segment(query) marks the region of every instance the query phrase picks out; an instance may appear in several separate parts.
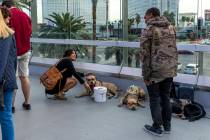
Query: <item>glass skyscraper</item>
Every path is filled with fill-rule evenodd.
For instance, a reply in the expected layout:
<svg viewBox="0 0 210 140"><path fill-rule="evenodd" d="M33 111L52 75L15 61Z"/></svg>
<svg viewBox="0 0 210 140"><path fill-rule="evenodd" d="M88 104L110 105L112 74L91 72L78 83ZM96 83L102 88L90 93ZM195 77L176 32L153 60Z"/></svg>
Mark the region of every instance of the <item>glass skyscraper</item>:
<svg viewBox="0 0 210 140"><path fill-rule="evenodd" d="M128 1L128 5L129 13L128 11L129 18L134 17L136 13L141 14L139 15L143 18L144 15L147 9L152 7L156 7L160 9L161 13L163 13L165 11L173 12L175 15L177 20L178 9L179 5L179 0L130 0Z"/></svg>
<svg viewBox="0 0 210 140"><path fill-rule="evenodd" d="M64 13L68 11L69 12L73 15L77 17L79 16L83 16L86 22L92 23L92 1L90 0L43 0L42 3L43 10L42 10L44 22L47 23L47 20L44 19L50 16L48 15L54 13L52 12L60 13ZM105 25L106 23L106 1L104 0L98 0L97 7L97 25Z"/></svg>

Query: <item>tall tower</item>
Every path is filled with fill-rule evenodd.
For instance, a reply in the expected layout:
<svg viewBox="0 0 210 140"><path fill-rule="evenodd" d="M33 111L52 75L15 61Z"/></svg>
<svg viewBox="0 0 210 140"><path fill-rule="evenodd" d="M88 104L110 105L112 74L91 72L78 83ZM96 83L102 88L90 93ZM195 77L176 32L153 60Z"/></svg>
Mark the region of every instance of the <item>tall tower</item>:
<svg viewBox="0 0 210 140"><path fill-rule="evenodd" d="M92 21L92 1L90 0L42 0L43 14L43 19L46 24L47 22L48 21L44 18L48 18L50 13L51 15L53 12L60 13L66 13L67 11L67 9L70 14L75 16L76 17L83 16L85 19L85 21L91 23ZM106 25L106 0L98 0L97 7L97 25Z"/></svg>
<svg viewBox="0 0 210 140"><path fill-rule="evenodd" d="M175 15L176 19L177 19L179 7L179 0L129 0L128 7L129 12L127 13L129 13L129 17L131 17L137 13L140 14L141 17L143 17L147 9L151 8L152 7L156 7L160 9L161 14L165 11L173 12Z"/></svg>

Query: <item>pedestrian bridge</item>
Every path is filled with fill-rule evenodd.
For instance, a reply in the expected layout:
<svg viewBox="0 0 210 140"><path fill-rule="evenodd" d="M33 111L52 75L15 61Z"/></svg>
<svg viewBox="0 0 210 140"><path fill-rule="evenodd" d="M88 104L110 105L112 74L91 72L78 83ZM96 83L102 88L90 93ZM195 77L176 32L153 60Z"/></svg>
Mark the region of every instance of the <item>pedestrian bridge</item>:
<svg viewBox="0 0 210 140"><path fill-rule="evenodd" d="M210 121L207 117L195 122L189 122L185 120L180 120L176 118L172 118L172 130L171 134L166 134L161 138L156 137L144 132L143 128L144 124L152 124L148 101L145 102L146 108L140 108L136 111L131 111L124 108L117 107L120 99L113 99L109 100L105 103L96 103L88 97L80 98L74 98L75 95L80 93L85 90L80 84L67 93L67 101L50 100L45 97L44 92L44 88L40 84L39 79L39 75L58 60L54 58L44 58L39 54L34 46L34 55L31 61L30 69L31 83L31 97L32 111L24 111L21 106L23 101L21 90L19 90L16 99L16 112L14 115L16 140L77 140L114 140L118 139L123 140L137 140L141 139L146 140L154 140L158 139L165 140L184 140L188 139L195 140L209 140ZM78 71L84 72L88 72L90 71L96 73L100 80L115 82L124 91L129 85L134 84L140 86L146 90L145 86L141 79L140 68L133 68L122 65L121 66L117 66L101 64L95 64L88 62L82 62L82 61L74 63ZM208 82L209 82L207 75L195 75L179 74L174 80L179 84L194 85L197 87L195 93L195 100L204 105L208 112L210 108L209 98L210 98ZM54 44L59 43L76 44L77 42L57 40L46 40L32 39L32 43L37 47L37 44L48 43ZM103 42L94 42L94 41L87 44L80 44L82 45L109 46L123 46L123 42L119 42L114 45L112 43L104 45ZM137 43L129 44L128 42L127 46L131 47L139 45ZM19 86L20 88L20 83L18 81Z"/></svg>

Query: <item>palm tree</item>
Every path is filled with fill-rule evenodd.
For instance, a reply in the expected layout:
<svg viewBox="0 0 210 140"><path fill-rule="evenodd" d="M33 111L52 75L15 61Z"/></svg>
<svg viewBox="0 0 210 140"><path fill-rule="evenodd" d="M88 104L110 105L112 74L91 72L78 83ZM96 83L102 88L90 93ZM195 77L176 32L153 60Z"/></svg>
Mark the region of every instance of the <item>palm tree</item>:
<svg viewBox="0 0 210 140"><path fill-rule="evenodd" d="M39 36L41 36L53 38L65 38L63 39L72 38L76 38L78 32L84 30L84 29L86 25L84 18L80 16L81 17L74 17L74 15L70 15L70 13L63 13L61 14L53 12L53 13L49 15L49 18L44 18L46 19L54 25L52 26L45 26L42 28L41 28Z"/></svg>
<svg viewBox="0 0 210 140"><path fill-rule="evenodd" d="M92 24L93 30L93 35L92 39L95 40L96 40L96 17L97 13L96 15L97 8L97 4L98 0L92 0L92 12L93 26ZM94 46L92 50L92 55L93 63L97 62L96 61L96 47Z"/></svg>
<svg viewBox="0 0 210 140"><path fill-rule="evenodd" d="M68 14L70 13L63 13L61 14L55 13L50 14L48 19L47 17L46 19L54 25L45 25L40 28L40 32L39 37L46 38L57 38L66 39L71 37L72 38L77 38L80 36L81 38L86 37L87 37L87 33L85 36L84 29L86 25L86 24L83 17L73 17L75 16ZM70 46L68 45L63 46L59 45L53 45L49 46L45 44L41 44L41 47L39 47L39 51L41 52L43 56L48 57L55 57L60 58L65 50L71 48L72 48L78 51L79 52L78 55L80 56L84 56L84 54L87 54L87 48L79 46L73 45Z"/></svg>
<svg viewBox="0 0 210 140"><path fill-rule="evenodd" d="M190 17L186 17L186 22L190 23L189 22L191 21L191 18Z"/></svg>
<svg viewBox="0 0 210 140"><path fill-rule="evenodd" d="M135 19L134 18L130 18L129 20L128 18L128 30L131 34L131 28L133 24L134 26L134 24Z"/></svg>
<svg viewBox="0 0 210 140"><path fill-rule="evenodd" d="M123 49L118 47L107 47L105 50L105 58L106 60L110 59L113 55L115 55L116 63L116 65L121 65L123 58ZM139 59L140 61L139 56L139 50L137 49L129 49L128 52L128 66L131 67L133 58L134 55L136 61L135 64L136 62L136 67L139 67L140 64ZM131 26L135 24L134 23L135 19L134 18L130 18L129 20L128 18L128 27L129 31L131 30ZM115 21L115 24L118 23L118 25L122 24L122 21Z"/></svg>
<svg viewBox="0 0 210 140"><path fill-rule="evenodd" d="M190 22L194 22L195 20L195 18L193 16L190 20Z"/></svg>
<svg viewBox="0 0 210 140"><path fill-rule="evenodd" d="M175 26L175 14L172 12L166 11L165 10L163 14L173 26L174 24Z"/></svg>
<svg viewBox="0 0 210 140"><path fill-rule="evenodd" d="M137 25L136 29L138 29L138 25L140 24L141 20L141 18L139 14L138 13L134 14L137 15L135 17L136 25Z"/></svg>
<svg viewBox="0 0 210 140"><path fill-rule="evenodd" d="M184 16L182 16L181 21L184 22L186 21L186 17Z"/></svg>
<svg viewBox="0 0 210 140"><path fill-rule="evenodd" d="M121 65L123 58L123 49L119 47L108 47L106 48L105 49L105 60L106 60L110 59L114 54L115 56L116 65Z"/></svg>
<svg viewBox="0 0 210 140"><path fill-rule="evenodd" d="M105 50L105 60L111 59L110 58L114 55L115 57L116 65L121 65L123 58L123 49L119 47L107 47ZM128 51L128 67L131 67L132 66L133 58L134 56L135 58L135 66L138 67L140 66L140 60L139 49L134 48L130 48Z"/></svg>

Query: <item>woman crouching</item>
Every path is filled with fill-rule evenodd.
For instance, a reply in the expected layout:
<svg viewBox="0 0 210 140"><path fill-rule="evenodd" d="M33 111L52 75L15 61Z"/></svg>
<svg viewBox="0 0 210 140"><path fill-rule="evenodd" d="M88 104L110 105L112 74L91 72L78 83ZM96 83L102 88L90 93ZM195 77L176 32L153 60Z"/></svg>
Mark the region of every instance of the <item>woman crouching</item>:
<svg viewBox="0 0 210 140"><path fill-rule="evenodd" d="M56 66L56 67L59 71L63 71L62 73L62 77L63 77L60 82L59 80L58 82L52 90L47 90L46 88L45 92L48 94L54 95L54 99L63 100L67 100L67 98L65 96L65 92L72 88L77 84L77 80L81 83L79 84L83 84L86 89L89 90L90 90L90 88L89 86L81 77L76 71L72 62L72 61L76 61L77 57L77 55L75 51L73 50L66 50L64 54L62 59L58 63Z"/></svg>

